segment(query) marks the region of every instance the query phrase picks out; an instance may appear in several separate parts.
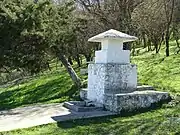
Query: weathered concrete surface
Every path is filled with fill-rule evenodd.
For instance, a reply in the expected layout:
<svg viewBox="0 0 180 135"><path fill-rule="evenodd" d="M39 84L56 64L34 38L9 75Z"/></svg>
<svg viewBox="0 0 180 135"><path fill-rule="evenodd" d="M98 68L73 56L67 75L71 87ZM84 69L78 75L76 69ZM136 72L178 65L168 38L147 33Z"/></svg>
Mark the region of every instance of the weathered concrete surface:
<svg viewBox="0 0 180 135"><path fill-rule="evenodd" d="M128 64L115 64L117 63L105 64L98 63L94 64L89 64L88 69L88 88L87 99L94 102L101 104L103 104L104 96L104 94L110 94L127 93L135 91L137 87L137 74L136 65Z"/></svg>
<svg viewBox="0 0 180 135"><path fill-rule="evenodd" d="M39 105L31 106L20 108L16 108L11 110L5 111L0 111L0 132L5 131L7 131L22 128L27 128L40 125L57 122L58 121L63 121L82 118L98 117L103 116L114 115L116 114L108 111L103 111L83 112L74 112L64 108L62 104L48 104L46 105Z"/></svg>
<svg viewBox="0 0 180 135"><path fill-rule="evenodd" d="M151 90L155 90L154 87L146 85L143 85L139 84L136 89L136 91L142 91ZM88 88L82 88L80 91L80 96L82 100L87 100L87 96Z"/></svg>
<svg viewBox="0 0 180 135"><path fill-rule="evenodd" d="M150 108L152 105L160 103L164 101L166 101L170 100L170 96L169 93L165 92L155 91L145 90L147 91L137 91L130 93L112 94L107 94L103 97L105 97L104 102L105 108L110 111L118 113L129 111L133 111L142 109L143 108Z"/></svg>
<svg viewBox="0 0 180 135"><path fill-rule="evenodd" d="M87 93L88 89L86 88L84 88L80 90L80 98L83 100L87 100Z"/></svg>
<svg viewBox="0 0 180 135"><path fill-rule="evenodd" d="M95 111L103 111L103 108L102 107L98 107L94 106L95 105L91 102L81 101L70 101L66 102L62 105L65 107L71 110L78 112L82 112Z"/></svg>
<svg viewBox="0 0 180 135"><path fill-rule="evenodd" d="M171 97L170 97L169 93L165 92L155 91L153 87L151 86L143 85L137 87L136 91L129 93L110 94L104 94L104 105L107 110L118 113L121 113L121 111L131 111L140 109L145 108L150 108L151 106L151 105L160 103L164 101L168 101ZM82 89L81 92L82 99L86 99L87 93L87 89Z"/></svg>
<svg viewBox="0 0 180 135"><path fill-rule="evenodd" d="M155 90L154 87L146 85L138 85L136 89L136 91L140 91L151 90Z"/></svg>

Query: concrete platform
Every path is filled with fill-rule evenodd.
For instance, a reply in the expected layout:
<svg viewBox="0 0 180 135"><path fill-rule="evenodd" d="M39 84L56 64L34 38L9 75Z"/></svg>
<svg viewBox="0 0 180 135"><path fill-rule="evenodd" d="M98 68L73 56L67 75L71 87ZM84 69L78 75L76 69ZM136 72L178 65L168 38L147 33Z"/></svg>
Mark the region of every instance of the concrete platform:
<svg viewBox="0 0 180 135"><path fill-rule="evenodd" d="M104 103L105 107L107 110L121 114L123 112L129 112L143 109L144 108L150 108L154 106L156 106L159 104L163 104L161 103L167 102L171 100L169 93L165 92L156 91L150 90L147 90L143 91L135 91L131 93L112 94L105 94L104 99Z"/></svg>
<svg viewBox="0 0 180 135"><path fill-rule="evenodd" d="M154 87L147 85L138 85L136 91L142 91L155 90ZM80 96L82 100L87 100L87 96L88 88L82 88L80 92Z"/></svg>
<svg viewBox="0 0 180 135"><path fill-rule="evenodd" d="M20 108L17 108L9 110L4 111L0 111L0 132L4 131L8 131L23 128L27 128L40 125L51 123L77 119L86 118L99 117L112 115L116 115L116 113L114 113L107 111L96 111L78 112L72 111L63 107L63 104L48 104L46 105L37 105Z"/></svg>

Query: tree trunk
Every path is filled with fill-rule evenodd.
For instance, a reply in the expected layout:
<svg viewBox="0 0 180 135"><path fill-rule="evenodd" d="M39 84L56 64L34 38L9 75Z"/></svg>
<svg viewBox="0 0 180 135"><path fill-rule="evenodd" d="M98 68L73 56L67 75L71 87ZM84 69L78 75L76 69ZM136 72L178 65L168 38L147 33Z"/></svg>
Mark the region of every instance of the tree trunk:
<svg viewBox="0 0 180 135"><path fill-rule="evenodd" d="M89 64L87 63L91 61L91 55L90 54L88 55L84 55L86 59L87 65Z"/></svg>
<svg viewBox="0 0 180 135"><path fill-rule="evenodd" d="M86 62L90 62L91 61L91 57L87 55L86 58Z"/></svg>
<svg viewBox="0 0 180 135"><path fill-rule="evenodd" d="M77 54L75 58L76 63L77 61L78 67L81 67L81 63L79 54Z"/></svg>
<svg viewBox="0 0 180 135"><path fill-rule="evenodd" d="M83 59L84 58L80 57L80 63L83 64Z"/></svg>
<svg viewBox="0 0 180 135"><path fill-rule="evenodd" d="M76 63L77 61L78 67L82 67L81 66L80 56L79 53L80 55L78 45L76 43L76 51L75 58L74 56Z"/></svg>
<svg viewBox="0 0 180 135"><path fill-rule="evenodd" d="M147 47L146 37L144 33L143 36L143 45L144 43L143 48L145 48Z"/></svg>
<svg viewBox="0 0 180 135"><path fill-rule="evenodd" d="M173 2L171 4L171 8L170 10L168 6L167 8L167 4L168 4L170 3L166 3L165 0L164 1L164 7L166 15L167 24L166 25L166 33L165 37L166 49L166 55L168 58L169 54L169 46L170 32L170 27L172 23L174 10L175 4L175 0L170 1ZM171 13L168 13L168 11L169 9L170 11L169 12Z"/></svg>
<svg viewBox="0 0 180 135"><path fill-rule="evenodd" d="M166 47L166 55L168 58L169 54L169 31L166 35L165 39Z"/></svg>
<svg viewBox="0 0 180 135"><path fill-rule="evenodd" d="M179 41L178 43L178 38L176 38L176 43L178 48L180 48Z"/></svg>
<svg viewBox="0 0 180 135"><path fill-rule="evenodd" d="M135 44L133 42L132 49L133 49L132 52L132 56L135 56Z"/></svg>
<svg viewBox="0 0 180 135"><path fill-rule="evenodd" d="M58 68L58 62L59 62L57 57L56 64L56 71Z"/></svg>
<svg viewBox="0 0 180 135"><path fill-rule="evenodd" d="M156 54L158 54L158 44L155 45Z"/></svg>
<svg viewBox="0 0 180 135"><path fill-rule="evenodd" d="M170 27L170 23L167 24L167 25L165 37L166 51L165 49L166 53L167 58L169 55L169 45L170 33L170 29L169 31Z"/></svg>
<svg viewBox="0 0 180 135"><path fill-rule="evenodd" d="M158 48L158 53L160 51L162 44L162 40Z"/></svg>
<svg viewBox="0 0 180 135"><path fill-rule="evenodd" d="M151 40L149 38L147 43L148 47L148 52L151 51L152 51L151 44Z"/></svg>
<svg viewBox="0 0 180 135"><path fill-rule="evenodd" d="M68 57L68 62L72 65L73 65L73 61L72 61L71 57Z"/></svg>
<svg viewBox="0 0 180 135"><path fill-rule="evenodd" d="M81 87L81 80L80 79L74 70L71 65L67 60L65 56L66 55L64 55L60 53L58 53L58 57L59 59L65 67L71 78L74 84L79 88Z"/></svg>
<svg viewBox="0 0 180 135"><path fill-rule="evenodd" d="M154 43L156 54L158 54L161 47L161 43L158 42L156 38L154 41Z"/></svg>
<svg viewBox="0 0 180 135"><path fill-rule="evenodd" d="M49 69L50 72L51 70L51 68L49 62L46 63L48 69Z"/></svg>

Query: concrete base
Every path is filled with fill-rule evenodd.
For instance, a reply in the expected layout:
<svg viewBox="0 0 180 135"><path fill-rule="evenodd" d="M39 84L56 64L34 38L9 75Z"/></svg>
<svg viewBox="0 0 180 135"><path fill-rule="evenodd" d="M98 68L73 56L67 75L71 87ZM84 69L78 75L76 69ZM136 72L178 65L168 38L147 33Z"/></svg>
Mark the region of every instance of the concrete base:
<svg viewBox="0 0 180 135"><path fill-rule="evenodd" d="M152 107L156 104L160 104L171 99L169 94L166 92L152 91L146 90L148 91L136 91L131 93L115 94L107 94L105 95L104 104L105 108L110 111L118 113L125 112L127 111L128 112L139 110L144 108L148 108Z"/></svg>
<svg viewBox="0 0 180 135"><path fill-rule="evenodd" d="M140 86L137 86L137 87L136 91L127 93L113 94L104 94L104 98L103 103L104 108L112 112L120 113L124 111L135 111L144 108L149 108L153 107L153 105L162 103L162 102L170 100L171 98L169 94L170 93L165 92L155 91L153 87L151 86L144 85ZM88 89L83 89L80 91L80 95L83 100L87 100L87 95ZM99 103L94 103L95 105Z"/></svg>
<svg viewBox="0 0 180 135"><path fill-rule="evenodd" d="M151 90L155 90L154 87L146 85L138 85L136 89L136 91L144 91ZM87 98L88 88L82 88L80 91L80 96L82 100L87 100Z"/></svg>

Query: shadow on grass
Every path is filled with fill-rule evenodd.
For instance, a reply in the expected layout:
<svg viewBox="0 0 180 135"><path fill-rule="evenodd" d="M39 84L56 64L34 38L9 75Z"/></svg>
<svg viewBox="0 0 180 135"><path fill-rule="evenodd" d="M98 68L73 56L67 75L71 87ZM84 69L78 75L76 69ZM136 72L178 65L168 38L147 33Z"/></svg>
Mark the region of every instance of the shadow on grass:
<svg viewBox="0 0 180 135"><path fill-rule="evenodd" d="M118 116L113 116L109 117L105 117L89 119L84 119L72 121L60 122L57 123L59 128L62 128L68 130L72 130L72 132L82 134L97 134L95 135L115 134L119 135L120 134L128 134L128 132L132 130L136 130L135 132L138 134L151 134L157 130L162 121L160 120L162 119L161 116L159 116L153 117L153 116L145 118L142 119L141 117L139 118L134 119L124 120L126 118L118 118ZM74 128L75 130L75 131L73 130Z"/></svg>
<svg viewBox="0 0 180 135"><path fill-rule="evenodd" d="M153 111L146 113L142 114L138 114L131 116L124 116L119 115L117 116L110 116L94 118L82 119L70 121L62 122L58 122L57 125L60 129L65 129L70 134L84 134L103 135L108 134L119 135L119 134L123 135L127 135L131 134L135 135L144 134L142 135L157 134L170 134L174 133L174 135L178 135L179 132L180 134L180 128L176 122L170 122L168 119L175 115L173 114L178 114L179 110L174 108L173 109L175 110L170 113L168 117L166 115L166 111L164 108L164 115L160 114L162 113L156 113L159 111Z"/></svg>
<svg viewBox="0 0 180 135"><path fill-rule="evenodd" d="M72 122L72 120L61 122L57 122L57 126L64 129L74 128L78 126L89 126L91 124L100 124L105 123L109 123L113 122L111 120L112 118L116 118L118 116L107 116L109 117L105 117L89 118L81 119L73 120Z"/></svg>
<svg viewBox="0 0 180 135"><path fill-rule="evenodd" d="M24 105L38 103L46 102L57 99L57 101L62 102L70 99L76 97L74 96L77 92L77 88L76 87L72 85L71 81L69 81L65 79L58 79L60 78L53 80L46 83L42 85L36 87L36 84L32 84L28 86L22 87L24 88L19 88L12 90L7 91L0 93L0 110L12 109L13 108Z"/></svg>

